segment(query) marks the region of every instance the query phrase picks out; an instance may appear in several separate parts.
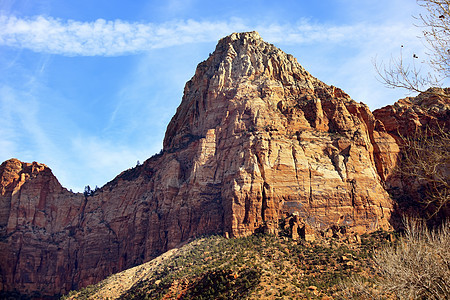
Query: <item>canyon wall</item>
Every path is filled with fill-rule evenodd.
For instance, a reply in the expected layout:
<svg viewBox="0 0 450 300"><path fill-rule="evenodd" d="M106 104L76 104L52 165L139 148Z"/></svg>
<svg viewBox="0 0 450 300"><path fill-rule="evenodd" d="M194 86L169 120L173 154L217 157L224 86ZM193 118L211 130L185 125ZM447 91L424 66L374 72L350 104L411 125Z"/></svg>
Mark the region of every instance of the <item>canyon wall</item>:
<svg viewBox="0 0 450 300"><path fill-rule="evenodd" d="M186 85L180 106L167 127L163 151L136 167L125 171L91 195L70 192L63 188L45 165L24 163L12 158L0 166L0 286L2 291L18 290L22 293L47 295L60 294L98 281L113 273L144 262L190 238L205 234L226 234L230 236L244 236L259 231L276 233L280 220L294 213L316 232L335 226L344 226L358 233L391 228L390 219L395 204L385 189L385 181L393 173L400 147L390 127L391 112L385 109L377 119L365 104L355 102L339 88L327 85L312 76L290 55L263 41L256 32L233 34L222 39L208 59L198 65L195 75Z"/></svg>

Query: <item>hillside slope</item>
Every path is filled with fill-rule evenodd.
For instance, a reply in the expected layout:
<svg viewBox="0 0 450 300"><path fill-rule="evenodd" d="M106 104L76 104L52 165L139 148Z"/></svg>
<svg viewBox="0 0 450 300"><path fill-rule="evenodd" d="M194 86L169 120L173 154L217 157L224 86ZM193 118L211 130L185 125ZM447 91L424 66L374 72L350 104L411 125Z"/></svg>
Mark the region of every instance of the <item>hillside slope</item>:
<svg viewBox="0 0 450 300"><path fill-rule="evenodd" d="M173 249L147 263L111 276L99 283L79 291L73 291L63 299L299 299L309 297L316 299L339 296L339 282L357 274L370 279L375 274L373 262L369 259L370 253L374 247L390 244L394 235L384 232L378 232L370 234L365 234L357 240L355 236L343 238L333 237L324 238L315 242L295 241L290 238L259 234L241 238L229 239L219 236L204 237L193 241L179 248Z"/></svg>

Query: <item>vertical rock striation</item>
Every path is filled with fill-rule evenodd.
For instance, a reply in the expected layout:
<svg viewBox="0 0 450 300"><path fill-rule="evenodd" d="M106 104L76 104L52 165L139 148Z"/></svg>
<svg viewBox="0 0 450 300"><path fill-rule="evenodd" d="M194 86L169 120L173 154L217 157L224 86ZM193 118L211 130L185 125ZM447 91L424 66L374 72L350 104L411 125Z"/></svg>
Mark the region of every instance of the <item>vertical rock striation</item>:
<svg viewBox="0 0 450 300"><path fill-rule="evenodd" d="M331 226L347 226L360 233L388 227L393 204L382 184L394 167L399 149L395 139L386 130L384 124L375 118L366 105L354 101L339 88L329 86L310 75L292 56L263 41L256 32L235 33L220 40L213 54L198 66L195 75L186 85L182 102L167 128L163 151L135 168L125 171L92 195L73 194L62 188L48 167L36 163L28 164L12 159L0 166L0 284L3 291L19 290L24 293L58 294L96 282L110 274L144 262L190 238L204 234L225 233L231 236L245 236L257 231L276 233L280 220L293 214L313 230L324 230Z"/></svg>
<svg viewBox="0 0 450 300"><path fill-rule="evenodd" d="M221 40L212 56L198 66L195 76L187 83L183 100L168 127L164 143L164 151L175 153L181 149L196 148L192 141L196 140L200 147L198 153L203 157L193 158L193 167L183 164L189 185L208 189L207 184L220 185L220 196L225 213L224 229L235 236L246 235L264 227L271 233L277 230L279 219L292 212L297 212L316 228L323 228L332 224L357 226L364 230L373 230L388 227L389 212L392 207L391 200L380 183L395 161L396 148L395 140L385 132L376 130L377 122L366 105L357 103L340 89L323 83L312 76L299 65L296 59L262 40L256 32L231 35ZM201 182L195 176L199 173L207 176L208 182Z"/></svg>
<svg viewBox="0 0 450 300"><path fill-rule="evenodd" d="M3 163L0 167L0 291L6 291L17 290L26 295L36 291L47 295L70 289L73 279L74 272L77 268L76 254L79 249L79 245L73 235L74 225L78 225L81 218L84 203L81 195L72 193L63 188L47 166L35 162L31 163L23 163L16 159L12 159Z"/></svg>

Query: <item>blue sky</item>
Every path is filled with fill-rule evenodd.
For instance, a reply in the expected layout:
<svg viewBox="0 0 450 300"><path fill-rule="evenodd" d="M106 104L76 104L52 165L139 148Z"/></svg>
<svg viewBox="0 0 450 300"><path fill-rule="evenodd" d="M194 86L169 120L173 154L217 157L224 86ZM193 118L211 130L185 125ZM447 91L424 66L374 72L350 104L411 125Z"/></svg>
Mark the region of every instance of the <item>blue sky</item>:
<svg viewBox="0 0 450 300"><path fill-rule="evenodd" d="M184 84L193 76L197 64L206 59L220 38L233 32L257 30L264 39L291 54L313 75L328 84L340 87L356 100L368 104L372 110L392 103L406 95L405 91L387 89L377 80L372 61L376 59L385 61L398 56L402 44L405 58L415 53L424 58L425 47L419 38L420 29L413 25L422 9L412 0L257 1L229 1L172 0L160 1L76 0L33 0L23 1L1 0L0 8L0 162L14 157L26 162L37 161L49 165L64 187L81 192L85 186L101 186L125 169L135 166L138 160L142 162L160 150L166 127L181 100Z"/></svg>

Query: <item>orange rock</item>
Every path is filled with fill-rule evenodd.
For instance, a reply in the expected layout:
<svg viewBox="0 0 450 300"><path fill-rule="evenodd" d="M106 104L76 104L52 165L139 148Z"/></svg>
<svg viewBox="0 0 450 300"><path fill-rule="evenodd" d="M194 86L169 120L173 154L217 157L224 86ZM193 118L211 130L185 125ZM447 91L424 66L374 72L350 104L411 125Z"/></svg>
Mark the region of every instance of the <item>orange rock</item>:
<svg viewBox="0 0 450 300"><path fill-rule="evenodd" d="M413 133L421 127L429 127L432 129L438 126L450 130L450 97L439 97L437 94L450 95L450 88L441 89L439 88L432 88L427 91L418 95L417 97L409 97L402 99L391 105L378 109L373 112L374 116L380 121L385 130L399 141L399 136L407 136Z"/></svg>
<svg viewBox="0 0 450 300"><path fill-rule="evenodd" d="M79 221L84 199L81 194L73 194L62 187L47 166L35 162L31 163L23 163L16 159L11 159L0 165L0 231L1 235L0 250L1 290L6 291L16 289L23 293L30 294L34 291L44 291L49 295L58 291L67 291L71 289L77 264L76 254L79 250L79 246L76 240L75 232L77 232L76 225Z"/></svg>
<svg viewBox="0 0 450 300"><path fill-rule="evenodd" d="M409 97L400 100L393 104L374 111L374 115L378 120L382 127L392 138L396 140L397 148L402 146L405 138L414 137L418 133L422 134L426 132L435 134L439 134L443 131L448 132L450 129L450 88L432 88L420 94L416 97ZM383 160L383 165L380 170L384 169L384 175L385 186L388 191L397 198L402 198L409 197L409 201L404 201L399 206L400 214L408 215L421 214L413 206L409 207L404 203L423 202L423 186L416 180L392 171L397 162L388 158ZM440 219L450 215L450 211L446 210L444 206ZM390 149L395 151L394 147L386 145L386 149Z"/></svg>

